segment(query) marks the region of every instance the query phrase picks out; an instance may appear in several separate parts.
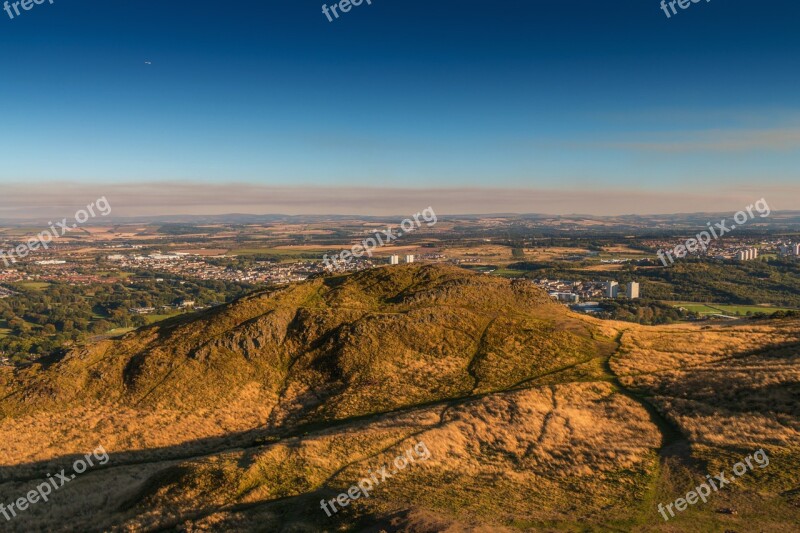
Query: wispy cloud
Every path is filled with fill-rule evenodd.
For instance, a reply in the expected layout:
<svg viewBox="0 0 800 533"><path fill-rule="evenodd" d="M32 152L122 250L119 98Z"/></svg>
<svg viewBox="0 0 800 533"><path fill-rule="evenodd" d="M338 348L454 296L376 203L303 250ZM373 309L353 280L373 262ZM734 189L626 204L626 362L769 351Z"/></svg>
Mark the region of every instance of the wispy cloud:
<svg viewBox="0 0 800 533"><path fill-rule="evenodd" d="M669 153L735 152L774 151L789 151L800 150L800 127L793 128L757 129L715 129L699 131L679 131L664 133L643 133L638 140L627 140L597 143L594 145L599 147L642 151Z"/></svg>
<svg viewBox="0 0 800 533"><path fill-rule="evenodd" d="M748 184L709 189L697 188L683 191L628 188L545 188L455 187L451 188L369 187L279 187L251 184L204 184L181 182L110 184L65 183L4 185L0 202L0 219L56 218L67 216L93 199L105 196L114 208L113 216L187 215L243 213L252 214L281 214L406 215L431 205L441 214L522 213L620 215L701 212L737 210L764 196L775 209L800 209L800 185L773 185L754 179Z"/></svg>

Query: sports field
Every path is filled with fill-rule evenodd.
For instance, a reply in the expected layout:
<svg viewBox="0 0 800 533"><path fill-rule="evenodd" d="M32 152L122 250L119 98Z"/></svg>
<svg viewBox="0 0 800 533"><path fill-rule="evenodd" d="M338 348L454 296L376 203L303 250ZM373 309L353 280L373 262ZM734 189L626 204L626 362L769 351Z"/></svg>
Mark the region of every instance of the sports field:
<svg viewBox="0 0 800 533"><path fill-rule="evenodd" d="M779 311L787 311L792 309L787 308L758 305L734 305L714 303L684 302L667 302L676 307L683 307L690 311L696 312L702 315L722 314L736 316L745 316L749 313L753 314L758 313L763 313L770 314Z"/></svg>

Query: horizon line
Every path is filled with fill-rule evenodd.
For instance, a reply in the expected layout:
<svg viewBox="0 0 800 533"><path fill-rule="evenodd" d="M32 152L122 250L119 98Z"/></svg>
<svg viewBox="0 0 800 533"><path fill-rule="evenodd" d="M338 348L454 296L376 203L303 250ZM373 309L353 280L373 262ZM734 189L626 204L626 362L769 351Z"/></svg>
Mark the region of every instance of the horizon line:
<svg viewBox="0 0 800 533"><path fill-rule="evenodd" d="M390 186L296 186L243 183L140 182L134 183L48 182L4 184L0 201L0 221L68 217L97 199L106 198L112 208L111 216L127 218L144 217L231 216L340 216L369 217L408 216L430 207L440 216L483 216L502 215L612 217L734 213L762 199L766 201L773 212L800 210L800 185L752 183L734 184L722 190L717 188L682 191L633 187L595 190L585 187L544 188L540 187L443 187L415 188Z"/></svg>

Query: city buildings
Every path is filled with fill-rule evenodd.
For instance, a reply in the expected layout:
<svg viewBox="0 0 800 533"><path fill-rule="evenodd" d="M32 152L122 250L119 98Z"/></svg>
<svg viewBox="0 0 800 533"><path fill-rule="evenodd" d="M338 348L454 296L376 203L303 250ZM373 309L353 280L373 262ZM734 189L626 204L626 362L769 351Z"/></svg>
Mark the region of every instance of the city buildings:
<svg viewBox="0 0 800 533"><path fill-rule="evenodd" d="M747 248L738 252L737 253L737 259L741 261L753 260L758 258L758 248Z"/></svg>
<svg viewBox="0 0 800 533"><path fill-rule="evenodd" d="M640 296L640 284L632 281L627 284L626 289L626 297L630 299L638 299Z"/></svg>
<svg viewBox="0 0 800 533"><path fill-rule="evenodd" d="M390 258L390 264L393 265L398 265L399 263L399 256L397 255L392 255Z"/></svg>
<svg viewBox="0 0 800 533"><path fill-rule="evenodd" d="M406 255L405 258L405 262L411 264L409 263L414 263L415 259L415 256L413 255Z"/></svg>
<svg viewBox="0 0 800 533"><path fill-rule="evenodd" d="M556 299L561 302L570 303L578 303L580 300L580 298L577 294L569 292L550 292L550 296Z"/></svg>
<svg viewBox="0 0 800 533"><path fill-rule="evenodd" d="M606 284L606 298L617 298L619 291L619 286L618 282L614 281L608 281Z"/></svg>
<svg viewBox="0 0 800 533"><path fill-rule="evenodd" d="M558 293L567 294L573 294L577 296L579 301L593 301L604 297L606 293L606 282L594 280L588 281L577 281L554 279L534 279L533 284L545 290L554 298L560 299L557 295ZM568 300L572 297L562 296Z"/></svg>

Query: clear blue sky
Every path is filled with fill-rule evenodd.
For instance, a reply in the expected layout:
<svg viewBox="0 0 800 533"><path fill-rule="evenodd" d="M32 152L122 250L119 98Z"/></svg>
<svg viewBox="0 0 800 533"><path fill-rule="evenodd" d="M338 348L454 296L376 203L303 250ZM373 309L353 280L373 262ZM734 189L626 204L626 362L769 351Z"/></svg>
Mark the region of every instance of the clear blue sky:
<svg viewBox="0 0 800 533"><path fill-rule="evenodd" d="M204 183L246 182L269 185L361 186L365 185L543 187L554 186L687 188L762 179L774 184L797 182L800 159L800 3L795 0L716 0L694 4L667 20L658 0L576 1L372 0L329 23L318 0L211 2L202 0L138 1L47 0L12 20L0 10L0 92L3 96L0 124L0 183L51 181L113 182L189 180Z"/></svg>

